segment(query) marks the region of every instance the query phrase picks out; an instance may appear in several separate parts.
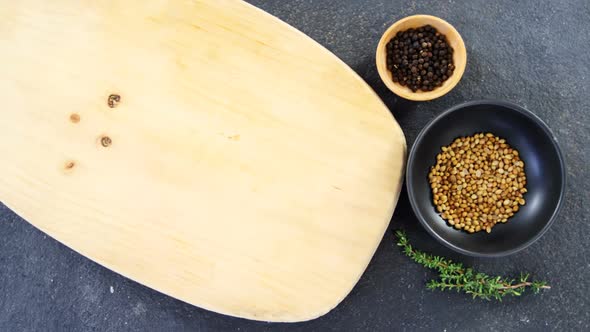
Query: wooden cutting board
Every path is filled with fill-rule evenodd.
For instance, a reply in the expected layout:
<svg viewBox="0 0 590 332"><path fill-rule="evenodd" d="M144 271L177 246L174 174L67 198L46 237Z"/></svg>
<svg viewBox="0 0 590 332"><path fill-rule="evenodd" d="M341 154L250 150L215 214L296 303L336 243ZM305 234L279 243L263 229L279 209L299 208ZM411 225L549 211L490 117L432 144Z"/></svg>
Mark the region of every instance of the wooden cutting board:
<svg viewBox="0 0 590 332"><path fill-rule="evenodd" d="M279 20L243 2L226 0L102 0L2 0L0 14L0 96L2 103L0 154L0 200L35 226L81 254L121 274L161 292L206 309L230 315L265 321L299 321L315 318L331 310L349 293L367 266L391 218L401 187L406 148L403 132L379 98L349 67L308 37Z"/></svg>

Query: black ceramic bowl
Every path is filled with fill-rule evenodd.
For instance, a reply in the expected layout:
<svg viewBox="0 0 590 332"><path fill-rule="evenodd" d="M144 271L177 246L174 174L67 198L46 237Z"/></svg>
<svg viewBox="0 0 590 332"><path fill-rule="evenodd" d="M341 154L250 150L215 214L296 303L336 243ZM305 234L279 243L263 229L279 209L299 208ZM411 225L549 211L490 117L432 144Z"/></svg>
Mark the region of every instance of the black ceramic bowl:
<svg viewBox="0 0 590 332"><path fill-rule="evenodd" d="M508 102L483 100L464 103L448 109L429 123L421 132L414 143L408 159L406 181L409 198L413 209L418 218L428 232L445 245L461 253L473 256L497 257L512 254L527 247L541 237L548 229L556 217L563 201L566 174L564 161L556 139L547 126L536 116L528 110ZM507 223L495 225L491 233L481 232L471 234L455 229L447 224L435 210L428 178L430 167L434 165L441 147L448 145L456 138L462 136L469 136L480 132L489 132L506 139L508 144L519 151L521 159L524 161L528 192L524 196L526 203Z"/></svg>

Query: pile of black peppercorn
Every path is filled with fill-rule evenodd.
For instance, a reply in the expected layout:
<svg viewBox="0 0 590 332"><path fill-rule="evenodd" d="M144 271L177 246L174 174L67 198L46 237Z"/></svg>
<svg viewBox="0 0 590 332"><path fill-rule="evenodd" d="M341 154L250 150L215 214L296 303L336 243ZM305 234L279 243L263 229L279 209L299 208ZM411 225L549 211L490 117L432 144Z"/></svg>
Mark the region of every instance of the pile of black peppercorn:
<svg viewBox="0 0 590 332"><path fill-rule="evenodd" d="M392 73L393 81L409 88L414 92L419 90L426 91L431 91L438 87L452 75L455 68L453 61L453 49L449 45L445 36L437 31L434 27L427 25L422 27L398 32L395 37L390 40L386 47L387 53L387 67Z"/></svg>

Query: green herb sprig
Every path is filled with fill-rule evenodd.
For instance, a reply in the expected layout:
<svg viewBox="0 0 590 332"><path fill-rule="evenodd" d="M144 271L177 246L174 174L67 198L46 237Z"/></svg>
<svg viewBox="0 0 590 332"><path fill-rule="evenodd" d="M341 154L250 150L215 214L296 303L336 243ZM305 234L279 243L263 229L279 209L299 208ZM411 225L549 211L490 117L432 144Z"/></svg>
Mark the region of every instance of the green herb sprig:
<svg viewBox="0 0 590 332"><path fill-rule="evenodd" d="M529 274L522 274L518 280L512 279L505 279L499 276L493 277L483 273L479 273L470 268L465 268L461 263L456 263L451 260L425 253L415 249L410 244L404 231L399 230L394 233L398 239L397 245L402 248L404 254L416 262L430 269L437 271L439 275L439 279L430 281L426 286L432 290L454 290L472 295L473 298L479 298L487 300L494 299L501 301L506 295L519 296L524 293L527 288L532 289L533 293L537 294L544 289L550 289L546 282L542 281L529 281Z"/></svg>

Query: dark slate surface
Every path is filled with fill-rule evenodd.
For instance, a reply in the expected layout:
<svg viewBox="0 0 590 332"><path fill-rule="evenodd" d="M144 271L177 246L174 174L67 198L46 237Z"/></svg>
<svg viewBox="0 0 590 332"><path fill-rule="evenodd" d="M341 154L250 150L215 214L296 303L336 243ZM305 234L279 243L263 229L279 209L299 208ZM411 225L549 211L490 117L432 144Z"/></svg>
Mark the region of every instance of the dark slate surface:
<svg viewBox="0 0 590 332"><path fill-rule="evenodd" d="M269 324L228 317L203 310L167 297L109 271L84 258L35 229L4 207L0 205L0 331L227 331L329 331L386 331L399 330L472 331L547 330L562 331L590 329L590 268L588 238L590 234L589 206L590 116L590 2L586 0L556 1L478 1L304 0L251 0L254 4L278 16L306 33L339 56L365 79L385 101L399 121L411 145L419 131L428 121L447 107L463 101L482 98L497 98L510 100L529 108L547 122L559 140L567 159L569 182L566 202L559 218L546 235L531 247L511 257L498 259L475 259L454 254L437 243L417 224L404 194L401 198L391 226L366 272L352 292L334 311L314 321L297 324ZM379 79L374 64L374 50L382 32L397 19L416 13L434 14L450 21L462 34L468 48L469 60L464 78L455 90L441 99L426 103L403 102L387 91ZM402 256L394 244L391 228L405 227L417 246L438 254L444 254L488 272L515 276L523 269L551 282L553 289L539 296L527 296L498 303L473 300L461 294L430 292L423 285L433 275Z"/></svg>

